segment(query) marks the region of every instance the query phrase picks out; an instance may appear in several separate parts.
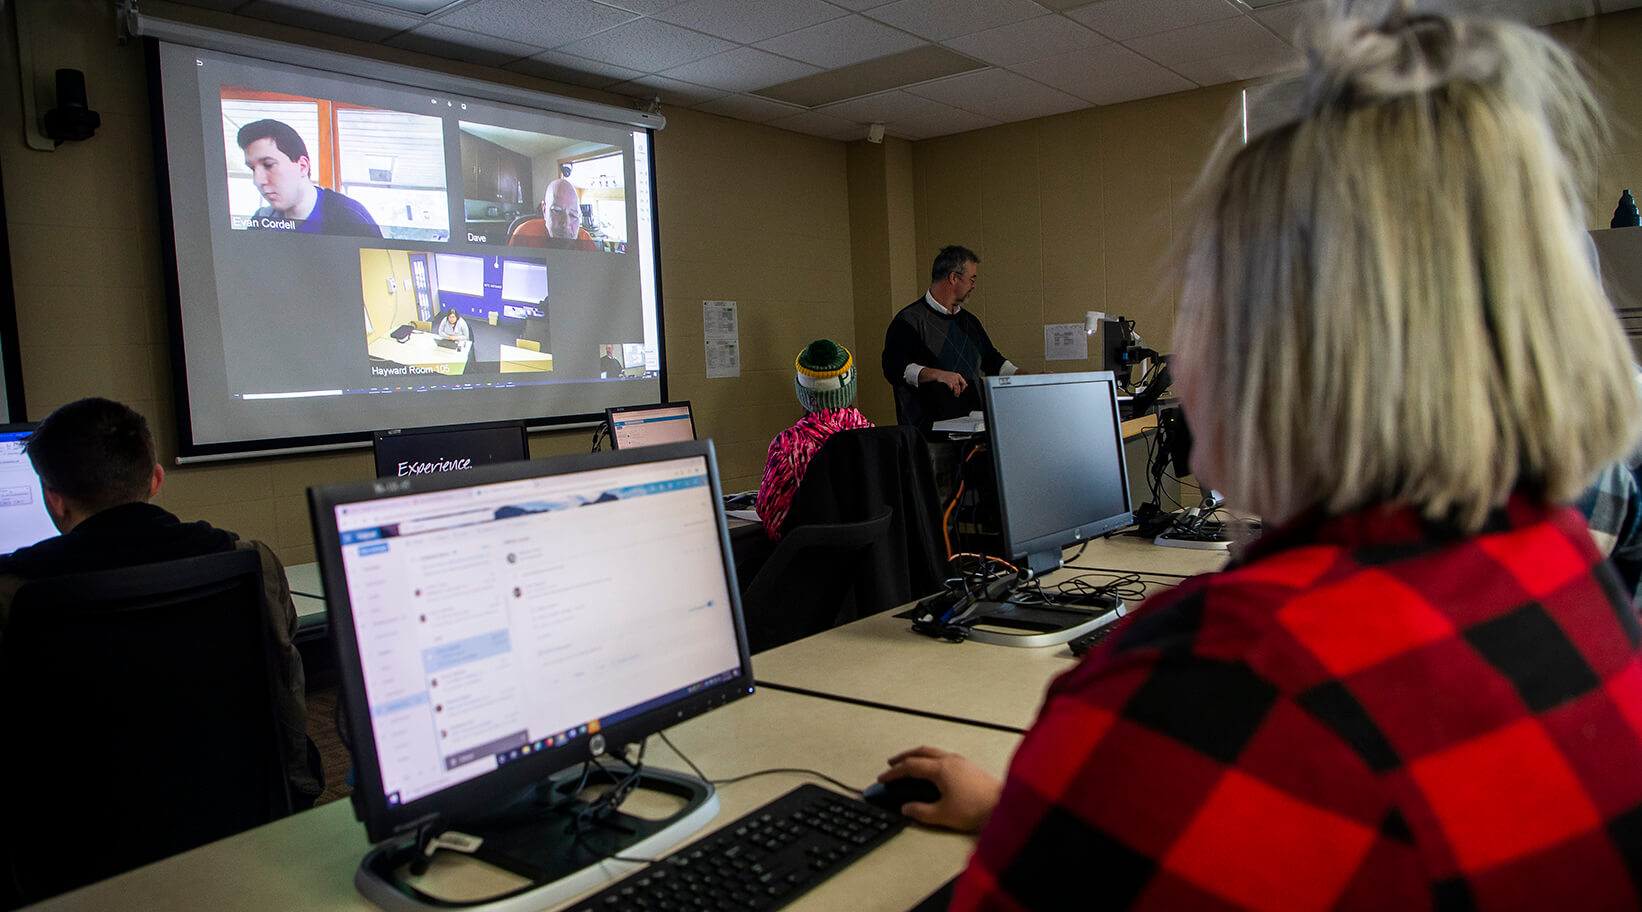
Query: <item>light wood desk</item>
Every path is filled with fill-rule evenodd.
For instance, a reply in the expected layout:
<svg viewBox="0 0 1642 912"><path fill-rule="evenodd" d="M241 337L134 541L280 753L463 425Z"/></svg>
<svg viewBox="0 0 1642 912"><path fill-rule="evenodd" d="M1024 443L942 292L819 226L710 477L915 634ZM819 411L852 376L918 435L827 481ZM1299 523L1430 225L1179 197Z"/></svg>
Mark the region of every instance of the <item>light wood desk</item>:
<svg viewBox="0 0 1642 912"><path fill-rule="evenodd" d="M499 347L500 373L553 371L553 358L551 354L503 343Z"/></svg>
<svg viewBox="0 0 1642 912"><path fill-rule="evenodd" d="M1022 731L1033 723L1050 680L1077 664L1068 647L1019 648L974 642L948 643L911 632L909 620L895 617L892 610L754 655L755 677L759 682L798 689L824 696ZM1076 565L1185 575L1217 569L1226 559L1226 553L1162 548L1132 537L1091 542ZM1181 581L1176 577L1144 576L1150 594L1161 592ZM1048 583L1086 571L1064 569L1046 578Z"/></svg>
<svg viewBox="0 0 1642 912"><path fill-rule="evenodd" d="M469 341L460 341L456 350L437 345L437 334L416 330L403 342L396 340L390 335L384 334L369 345L368 350L371 357L411 367L424 368L430 372L442 375L458 375L464 373L473 343ZM410 379L422 375L412 374Z"/></svg>
<svg viewBox="0 0 1642 912"><path fill-rule="evenodd" d="M39 904L37 910L163 909L321 912L377 909L353 889L353 873L369 846L348 802L341 801L193 850ZM675 728L668 735L709 777L727 778L765 768L791 766L814 768L854 786L871 782L893 752L927 742L962 752L1000 776L1020 739L1012 734L774 691L763 691ZM961 870L973 845L971 836L912 827L813 889L788 908L794 910L907 910ZM722 787L719 814L698 837L810 779L779 773ZM469 886L506 876L462 857L441 852L424 883ZM658 739L652 739L647 761L665 768L688 770Z"/></svg>

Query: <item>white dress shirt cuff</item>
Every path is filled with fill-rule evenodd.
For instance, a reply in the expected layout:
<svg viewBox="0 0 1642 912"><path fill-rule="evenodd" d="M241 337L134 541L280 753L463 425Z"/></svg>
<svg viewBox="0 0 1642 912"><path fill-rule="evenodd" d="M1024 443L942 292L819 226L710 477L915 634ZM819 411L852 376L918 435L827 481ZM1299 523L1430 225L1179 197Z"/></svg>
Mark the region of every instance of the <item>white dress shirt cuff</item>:
<svg viewBox="0 0 1642 912"><path fill-rule="evenodd" d="M903 377L907 385L915 388L919 386L919 375L924 366L916 363L910 363L903 372Z"/></svg>
<svg viewBox="0 0 1642 912"><path fill-rule="evenodd" d="M1006 360L1003 365L1000 371L1000 376L1011 376L1018 372L1019 368L1010 361Z"/></svg>

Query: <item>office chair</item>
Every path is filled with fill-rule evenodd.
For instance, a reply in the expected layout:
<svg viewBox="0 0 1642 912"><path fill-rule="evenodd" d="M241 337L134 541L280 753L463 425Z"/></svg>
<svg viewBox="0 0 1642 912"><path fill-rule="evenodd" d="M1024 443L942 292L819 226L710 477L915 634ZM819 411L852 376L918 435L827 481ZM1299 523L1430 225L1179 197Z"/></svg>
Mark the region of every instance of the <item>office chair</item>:
<svg viewBox="0 0 1642 912"><path fill-rule="evenodd" d="M541 351L540 343L534 340L519 338L514 342L515 346L519 348L537 352Z"/></svg>
<svg viewBox="0 0 1642 912"><path fill-rule="evenodd" d="M19 587L0 646L0 692L7 694L8 749L0 752L0 806L7 808L0 834L0 906L33 902L288 815L292 808L273 694L258 552L242 550L121 569L33 580Z"/></svg>
<svg viewBox="0 0 1642 912"><path fill-rule="evenodd" d="M786 533L742 593L743 614L751 652L755 654L857 619L857 575L850 570L860 564L865 553L881 546L889 535L893 510L886 506L875 517L863 521L799 526Z"/></svg>
<svg viewBox="0 0 1642 912"><path fill-rule="evenodd" d="M947 562L941 527L941 504L937 496L929 447L921 433L911 426L888 426L838 432L827 439L809 462L783 527L787 535L805 525L857 522L873 518L886 506L895 511L884 545L865 554L853 569L857 576L857 618L877 613L936 592L943 586Z"/></svg>
<svg viewBox="0 0 1642 912"><path fill-rule="evenodd" d="M415 329L424 332L432 332L433 325L431 321L412 320L411 324Z"/></svg>

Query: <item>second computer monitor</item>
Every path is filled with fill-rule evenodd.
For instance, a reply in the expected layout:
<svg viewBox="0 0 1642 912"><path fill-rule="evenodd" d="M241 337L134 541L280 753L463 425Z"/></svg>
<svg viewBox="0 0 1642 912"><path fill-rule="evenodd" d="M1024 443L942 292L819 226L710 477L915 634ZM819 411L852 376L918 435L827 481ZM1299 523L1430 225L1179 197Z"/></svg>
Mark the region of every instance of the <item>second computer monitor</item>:
<svg viewBox="0 0 1642 912"><path fill-rule="evenodd" d="M689 441L695 439L692 416L689 401L646 406L615 407L606 409L613 447L619 451L656 444Z"/></svg>
<svg viewBox="0 0 1642 912"><path fill-rule="evenodd" d="M1060 566L1062 548L1127 526L1133 521L1114 374L1103 372L988 377L982 391L995 470L1004 544L1009 560L1021 560L1036 575Z"/></svg>
<svg viewBox="0 0 1642 912"><path fill-rule="evenodd" d="M42 486L24 450L24 441L33 431L35 424L0 424L0 557L58 534L44 503Z"/></svg>
<svg viewBox="0 0 1642 912"><path fill-rule="evenodd" d="M373 434L373 447L378 478L399 478L466 470L482 465L523 460L529 458L527 436L524 424L516 421L378 431Z"/></svg>

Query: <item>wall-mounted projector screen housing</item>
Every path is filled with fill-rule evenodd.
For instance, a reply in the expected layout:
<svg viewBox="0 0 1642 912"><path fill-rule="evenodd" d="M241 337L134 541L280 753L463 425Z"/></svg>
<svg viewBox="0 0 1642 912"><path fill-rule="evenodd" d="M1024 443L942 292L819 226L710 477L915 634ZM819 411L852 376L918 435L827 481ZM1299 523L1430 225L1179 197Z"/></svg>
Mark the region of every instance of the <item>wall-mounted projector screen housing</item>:
<svg viewBox="0 0 1642 912"><path fill-rule="evenodd" d="M179 451L184 460L285 451L369 441L373 429L519 419L535 426L596 420L607 407L665 401L651 133L662 121L652 115L275 43L258 41L148 20L150 69L167 263L171 271ZM627 369L609 377L600 359L612 344L634 354Z"/></svg>

